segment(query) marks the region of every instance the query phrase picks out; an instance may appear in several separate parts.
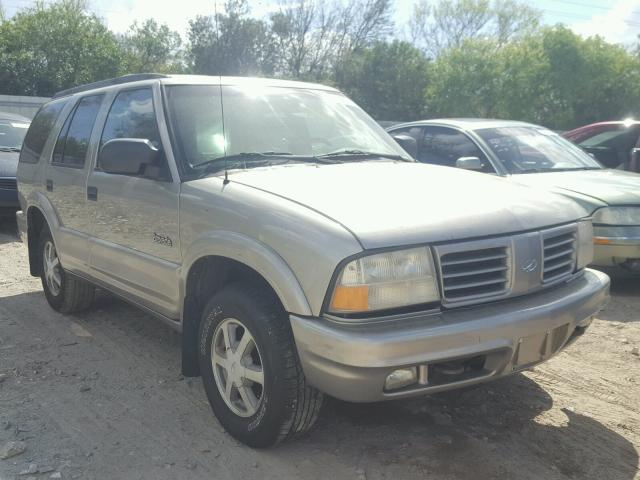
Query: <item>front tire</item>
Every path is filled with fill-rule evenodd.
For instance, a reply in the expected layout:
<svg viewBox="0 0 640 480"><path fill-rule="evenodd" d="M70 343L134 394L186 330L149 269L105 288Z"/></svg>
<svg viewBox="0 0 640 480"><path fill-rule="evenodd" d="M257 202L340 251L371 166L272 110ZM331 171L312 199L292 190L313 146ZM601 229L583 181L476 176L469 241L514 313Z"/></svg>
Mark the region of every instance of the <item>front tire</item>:
<svg viewBox="0 0 640 480"><path fill-rule="evenodd" d="M39 255L41 263L41 279L44 292L49 305L55 310L65 314L77 312L88 308L93 301L95 289L92 284L68 274L62 267L49 229L45 227L41 232L39 238Z"/></svg>
<svg viewBox="0 0 640 480"><path fill-rule="evenodd" d="M298 359L289 322L286 313L272 293L262 287L233 284L224 288L211 299L204 309L199 332L199 362L204 385L209 401L216 416L225 429L238 440L252 447L262 448L270 446L311 428L316 420L323 401L323 394L307 384Z"/></svg>

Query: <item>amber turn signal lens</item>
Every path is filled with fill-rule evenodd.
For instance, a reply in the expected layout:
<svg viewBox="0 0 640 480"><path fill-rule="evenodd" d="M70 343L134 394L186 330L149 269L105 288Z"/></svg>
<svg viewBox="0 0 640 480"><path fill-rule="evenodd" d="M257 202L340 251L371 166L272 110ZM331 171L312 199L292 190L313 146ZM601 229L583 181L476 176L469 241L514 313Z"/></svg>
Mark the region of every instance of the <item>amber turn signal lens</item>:
<svg viewBox="0 0 640 480"><path fill-rule="evenodd" d="M331 303L331 310L346 312L365 311L369 310L368 299L369 301L369 287L360 285L358 286L348 286L338 285L335 289Z"/></svg>
<svg viewBox="0 0 640 480"><path fill-rule="evenodd" d="M610 240L607 238L599 237L595 237L593 241L594 245L595 244L605 245L610 244Z"/></svg>

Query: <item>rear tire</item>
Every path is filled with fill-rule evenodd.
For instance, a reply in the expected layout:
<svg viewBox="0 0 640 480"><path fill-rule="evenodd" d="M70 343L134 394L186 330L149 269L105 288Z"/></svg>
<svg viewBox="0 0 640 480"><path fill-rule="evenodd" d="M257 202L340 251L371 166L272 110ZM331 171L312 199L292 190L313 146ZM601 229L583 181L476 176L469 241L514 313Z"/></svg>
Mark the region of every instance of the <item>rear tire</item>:
<svg viewBox="0 0 640 480"><path fill-rule="evenodd" d="M298 359L291 329L286 313L271 292L258 286L231 284L213 296L204 309L199 331L198 357L204 385L209 401L218 420L232 436L249 446L259 448L269 447L295 435L309 430L316 421L323 402L323 394L307 384Z"/></svg>
<svg viewBox="0 0 640 480"><path fill-rule="evenodd" d="M58 257L56 248L48 228L44 227L39 236L38 251L41 264L41 279L44 292L49 305L58 312L66 314L77 312L89 308L94 298L95 287L91 284L68 273L63 269Z"/></svg>

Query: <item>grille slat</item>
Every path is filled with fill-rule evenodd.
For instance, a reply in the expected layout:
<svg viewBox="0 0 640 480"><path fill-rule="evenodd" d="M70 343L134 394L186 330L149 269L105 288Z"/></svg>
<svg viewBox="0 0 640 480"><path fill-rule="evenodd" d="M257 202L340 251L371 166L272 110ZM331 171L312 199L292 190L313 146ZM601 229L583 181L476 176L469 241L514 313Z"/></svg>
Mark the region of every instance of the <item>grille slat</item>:
<svg viewBox="0 0 640 480"><path fill-rule="evenodd" d="M469 299L498 296L506 292L508 285L509 255L506 247L494 247L488 248L462 251L442 254L439 259L442 278L443 295L446 300L459 302Z"/></svg>
<svg viewBox="0 0 640 480"><path fill-rule="evenodd" d="M456 285L448 285L445 287L448 291L464 289L474 287L486 286L505 282L505 278L495 278L497 279L488 280L473 282L469 282Z"/></svg>
<svg viewBox="0 0 640 480"><path fill-rule="evenodd" d="M446 281L446 279L471 276L502 271L506 270L508 266L504 265L505 266L501 266L490 268L483 268L474 270L464 271L456 273L448 273L443 275L443 277Z"/></svg>
<svg viewBox="0 0 640 480"><path fill-rule="evenodd" d="M545 252L545 262L558 258L565 257L568 255L572 255L573 253L573 248L569 248L561 251L560 252L549 255Z"/></svg>
<svg viewBox="0 0 640 480"><path fill-rule="evenodd" d="M484 262L490 260L502 259L506 259L507 257L506 253L502 254L491 255L484 257L475 257L471 256L467 259L448 260L442 260L441 263L444 266L464 264L471 263ZM476 252L464 252L458 255L468 254L467 253L471 254Z"/></svg>
<svg viewBox="0 0 640 480"><path fill-rule="evenodd" d="M0 178L0 189L12 190L16 190L17 188L17 182L15 178Z"/></svg>
<svg viewBox="0 0 640 480"><path fill-rule="evenodd" d="M553 248L570 243L574 241L573 233L569 238L561 238L559 239L555 237L548 239L548 241L545 241L545 250Z"/></svg>
<svg viewBox="0 0 640 480"><path fill-rule="evenodd" d="M576 235L575 231L566 232L544 238L544 260L543 283L559 280L573 273L576 255Z"/></svg>

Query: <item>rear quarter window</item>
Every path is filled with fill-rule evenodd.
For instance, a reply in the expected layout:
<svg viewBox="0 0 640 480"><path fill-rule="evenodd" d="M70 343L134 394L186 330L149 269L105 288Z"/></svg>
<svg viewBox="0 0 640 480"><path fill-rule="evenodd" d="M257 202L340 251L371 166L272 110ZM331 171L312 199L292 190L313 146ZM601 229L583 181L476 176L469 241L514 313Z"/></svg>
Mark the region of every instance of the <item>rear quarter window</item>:
<svg viewBox="0 0 640 480"><path fill-rule="evenodd" d="M40 109L33 120L29 129L25 137L19 160L22 163L37 163L41 155L45 145L52 131L58 117L67 100L56 101L46 104Z"/></svg>

